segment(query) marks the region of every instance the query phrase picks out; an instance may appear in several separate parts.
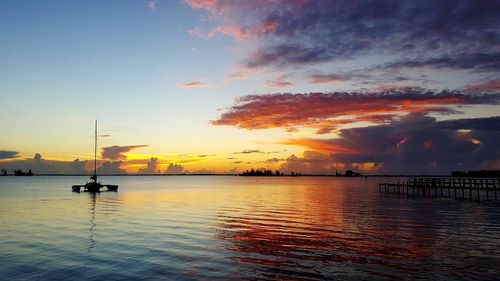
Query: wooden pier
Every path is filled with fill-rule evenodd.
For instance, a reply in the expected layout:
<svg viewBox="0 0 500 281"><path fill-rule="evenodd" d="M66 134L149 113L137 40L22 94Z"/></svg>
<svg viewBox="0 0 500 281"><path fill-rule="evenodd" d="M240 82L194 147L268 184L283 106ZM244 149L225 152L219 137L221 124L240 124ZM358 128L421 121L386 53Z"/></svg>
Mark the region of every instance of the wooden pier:
<svg viewBox="0 0 500 281"><path fill-rule="evenodd" d="M379 183L379 192L384 193L408 197L444 197L453 198L459 200L466 200L482 202L482 200L498 202L498 193L500 193L500 178L472 178L450 177L412 177L414 178L401 179L388 183Z"/></svg>

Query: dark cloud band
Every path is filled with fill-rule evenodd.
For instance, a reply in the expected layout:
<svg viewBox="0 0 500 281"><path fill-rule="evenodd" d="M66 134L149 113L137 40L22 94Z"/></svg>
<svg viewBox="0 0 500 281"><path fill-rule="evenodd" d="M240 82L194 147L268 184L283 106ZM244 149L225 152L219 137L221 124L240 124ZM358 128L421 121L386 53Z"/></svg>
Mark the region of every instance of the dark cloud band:
<svg viewBox="0 0 500 281"><path fill-rule="evenodd" d="M15 151L14 151L0 150L0 160L5 159L10 159L20 157L18 156L19 152Z"/></svg>

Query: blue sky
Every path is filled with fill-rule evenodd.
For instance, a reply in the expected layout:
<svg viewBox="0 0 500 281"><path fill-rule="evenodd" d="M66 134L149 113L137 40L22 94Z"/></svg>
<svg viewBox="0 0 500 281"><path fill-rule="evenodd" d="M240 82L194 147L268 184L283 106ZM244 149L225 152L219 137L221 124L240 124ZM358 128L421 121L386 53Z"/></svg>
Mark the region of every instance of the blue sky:
<svg viewBox="0 0 500 281"><path fill-rule="evenodd" d="M351 168L374 173L391 171L395 160L413 155L432 139L417 141L412 132L395 131L397 140L389 138L382 154L367 152L359 147L349 147L342 139L356 128L367 130L388 128L411 119L430 131L429 139L437 134L473 154L463 153L476 161L463 161L445 155L438 159L430 156L421 160L427 172L442 173L451 169L497 168L500 152L484 143L497 135L495 130L482 141L482 146L462 146L459 140L470 140L485 133L470 125L468 138L450 131L442 132L440 121L470 118L489 118L498 116L499 65L498 3L494 1L435 2L347 1L217 1L188 0L184 1L0 1L0 92L3 126L0 151L8 152L0 164L9 168L29 166L35 153L41 153L46 162L55 161L60 165L78 158L83 161L91 157L93 120L100 119L101 128L101 148L119 146L125 157L114 159L101 158L129 172L137 172L155 157L158 171L165 172L170 164L180 165L187 171L235 172L253 167L321 173ZM346 92L357 96L370 106L354 109L348 96L339 101L338 93ZM415 148L404 152L396 148L404 137L415 140ZM381 106L387 99L379 97L385 93L396 107ZM324 94L319 104L309 93ZM419 172L412 166L401 170L405 172ZM495 126L497 119L488 119L491 126ZM440 99L424 95L430 91ZM479 95L491 95L487 98L473 98ZM430 117L436 125L428 125Z"/></svg>

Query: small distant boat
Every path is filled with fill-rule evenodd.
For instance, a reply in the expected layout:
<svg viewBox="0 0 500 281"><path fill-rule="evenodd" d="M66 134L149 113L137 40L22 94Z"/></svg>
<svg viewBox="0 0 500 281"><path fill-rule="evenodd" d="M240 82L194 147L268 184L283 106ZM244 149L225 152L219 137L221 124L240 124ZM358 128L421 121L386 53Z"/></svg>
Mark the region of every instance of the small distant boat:
<svg viewBox="0 0 500 281"><path fill-rule="evenodd" d="M14 173L15 176L32 176L33 174L31 169L27 172L23 172L23 171L19 169L20 170L15 170Z"/></svg>
<svg viewBox="0 0 500 281"><path fill-rule="evenodd" d="M90 192L100 192L100 189L106 187L108 191L117 191L118 189L118 185L102 184L98 182L97 171L97 119L95 122L95 136L94 157L94 172L92 176L89 178L93 181L87 183L83 185L73 185L72 187L72 191L75 192L80 192L83 187L83 191Z"/></svg>

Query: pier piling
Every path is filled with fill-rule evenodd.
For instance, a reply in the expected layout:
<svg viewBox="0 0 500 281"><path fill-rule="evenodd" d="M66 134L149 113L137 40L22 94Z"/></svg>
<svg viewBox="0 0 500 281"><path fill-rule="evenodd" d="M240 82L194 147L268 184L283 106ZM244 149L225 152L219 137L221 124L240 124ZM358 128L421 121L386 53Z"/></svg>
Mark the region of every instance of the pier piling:
<svg viewBox="0 0 500 281"><path fill-rule="evenodd" d="M404 180L399 179L396 181L383 183L379 183L379 192L403 196L408 198L416 196L431 197L445 197L452 198L452 189L454 199L459 200L469 199L471 201L481 202L481 200L492 201L498 202L498 191L500 188L500 178L473 178L451 177L410 177ZM461 190L461 196L458 194L457 190ZM493 197L492 199L489 192L493 192ZM468 195L466 199L466 191Z"/></svg>

